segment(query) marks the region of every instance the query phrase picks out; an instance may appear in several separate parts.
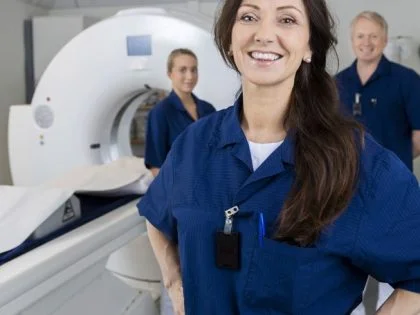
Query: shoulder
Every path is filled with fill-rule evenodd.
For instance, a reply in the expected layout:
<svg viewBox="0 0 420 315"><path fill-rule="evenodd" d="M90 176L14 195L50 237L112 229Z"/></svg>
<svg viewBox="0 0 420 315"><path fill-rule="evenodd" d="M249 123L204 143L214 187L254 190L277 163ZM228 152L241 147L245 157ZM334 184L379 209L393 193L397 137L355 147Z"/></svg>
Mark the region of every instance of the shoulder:
<svg viewBox="0 0 420 315"><path fill-rule="evenodd" d="M219 111L217 111L211 115L203 117L187 127L184 131L175 141L173 145L174 150L176 155L183 154L183 152L199 150L207 149L211 146L215 139L217 139L220 131L220 128L226 116L233 114L233 106Z"/></svg>
<svg viewBox="0 0 420 315"><path fill-rule="evenodd" d="M347 75L349 70L349 68L346 68L338 72L335 76L336 79L341 79Z"/></svg>
<svg viewBox="0 0 420 315"><path fill-rule="evenodd" d="M166 98L160 101L150 110L149 115L149 116L154 117L158 117L165 116L171 109L171 105L172 103L169 97Z"/></svg>
<svg viewBox="0 0 420 315"><path fill-rule="evenodd" d="M197 97L195 94L194 97L196 100L198 104L206 113L210 113L216 111L213 105L210 103Z"/></svg>
<svg viewBox="0 0 420 315"><path fill-rule="evenodd" d="M348 67L339 72L335 75L335 79L338 81L341 81L346 79L350 77L351 75L351 67Z"/></svg>
<svg viewBox="0 0 420 315"><path fill-rule="evenodd" d="M393 193L417 182L416 178L406 166L394 153L378 144L371 135L366 134L364 138L364 145L361 150L360 157L360 185L366 193L366 197L372 200L392 198Z"/></svg>
<svg viewBox="0 0 420 315"><path fill-rule="evenodd" d="M354 84L354 80L353 75L351 69L351 67L349 67L345 69L336 74L335 78L336 85L340 94L341 98L348 87L348 86Z"/></svg>
<svg viewBox="0 0 420 315"><path fill-rule="evenodd" d="M420 219L420 191L418 182L414 175L396 155L380 146L367 136L362 156L362 167L366 174L365 178L366 198L359 212L360 218L357 230L357 241L354 248L356 254L364 260L375 255L380 254L382 260L392 253L392 249L399 251L405 245L413 241L413 226L417 226Z"/></svg>
<svg viewBox="0 0 420 315"><path fill-rule="evenodd" d="M394 153L388 150L381 145L367 132L364 137L364 143L360 155L360 160L361 170L363 171L371 177L376 177L382 173L386 171L396 171L400 170L403 172L405 172L406 167Z"/></svg>
<svg viewBox="0 0 420 315"><path fill-rule="evenodd" d="M184 137L190 139L203 140L201 141L211 142L214 137L217 136L223 121L227 116L233 114L233 106L222 110L217 111L213 114L202 118L198 120L194 123L188 126L183 134Z"/></svg>
<svg viewBox="0 0 420 315"><path fill-rule="evenodd" d="M216 111L213 105L206 101L201 101L203 105L204 108L209 112L214 112Z"/></svg>
<svg viewBox="0 0 420 315"><path fill-rule="evenodd" d="M396 62L389 61L391 72L394 76L396 76L400 79L405 79L403 78L412 79L418 79L419 77L418 73L412 69L407 67L400 64L394 63Z"/></svg>
<svg viewBox="0 0 420 315"><path fill-rule="evenodd" d="M371 232L378 228L388 229L399 216L398 212L402 209L402 204L406 198L405 192L409 187L413 187L415 179L404 163L399 160L397 156L377 143L371 135L366 133L362 139L359 157L359 171L358 182L352 199L345 210L331 227L334 237L328 237L328 246L336 252L346 255L353 255L355 248L356 240L363 236L370 235ZM356 137L360 140L358 132L356 132Z"/></svg>

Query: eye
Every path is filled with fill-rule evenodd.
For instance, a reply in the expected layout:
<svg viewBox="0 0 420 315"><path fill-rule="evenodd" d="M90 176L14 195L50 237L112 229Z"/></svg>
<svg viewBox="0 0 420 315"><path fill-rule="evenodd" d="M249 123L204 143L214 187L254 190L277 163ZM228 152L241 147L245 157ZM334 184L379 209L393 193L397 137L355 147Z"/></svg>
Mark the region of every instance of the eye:
<svg viewBox="0 0 420 315"><path fill-rule="evenodd" d="M284 17L280 18L279 22L283 24L289 24L287 25L295 24L296 22L296 20L290 17Z"/></svg>
<svg viewBox="0 0 420 315"><path fill-rule="evenodd" d="M239 20L245 22L252 22L257 20L257 18L253 15L249 14L245 14L241 16Z"/></svg>

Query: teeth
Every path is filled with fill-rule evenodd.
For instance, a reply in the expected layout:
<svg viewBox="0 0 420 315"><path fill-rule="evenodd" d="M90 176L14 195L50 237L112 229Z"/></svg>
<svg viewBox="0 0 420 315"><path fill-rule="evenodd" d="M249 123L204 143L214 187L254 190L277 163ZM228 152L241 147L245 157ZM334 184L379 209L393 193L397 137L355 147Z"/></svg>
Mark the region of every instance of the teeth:
<svg viewBox="0 0 420 315"><path fill-rule="evenodd" d="M280 55L275 54L271 53L253 52L251 54L252 58L259 60L268 61L273 61L279 59L280 59Z"/></svg>

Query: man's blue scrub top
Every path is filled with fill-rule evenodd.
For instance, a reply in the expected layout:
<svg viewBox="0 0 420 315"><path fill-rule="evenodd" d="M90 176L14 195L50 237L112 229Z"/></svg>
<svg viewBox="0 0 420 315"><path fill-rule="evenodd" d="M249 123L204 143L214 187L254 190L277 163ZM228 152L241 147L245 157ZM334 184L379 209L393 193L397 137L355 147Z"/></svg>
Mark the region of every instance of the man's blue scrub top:
<svg viewBox="0 0 420 315"><path fill-rule="evenodd" d="M368 132L372 134L376 141L395 153L407 166L412 171L413 165L412 131L420 129L420 78L417 72L390 61L383 55L377 68L369 80L363 86L357 72L357 60L350 67L344 70L337 75L337 81L340 95L340 99L346 113L352 115L356 92L361 95L361 104L362 114L354 117L365 126Z"/></svg>
<svg viewBox="0 0 420 315"><path fill-rule="evenodd" d="M378 144L368 135L361 157L360 176L358 188L347 209L325 232L313 247L302 248L271 239L276 219L294 180L294 141L289 135L280 147L274 151L259 168L253 171L248 143L240 127L239 115L242 106L240 98L235 106L218 112L191 125L175 142L159 174L138 205L139 212L179 247L180 258L187 315L226 315L297 314L301 315L326 314L347 314L359 304L368 274L397 287L420 292L420 191L415 177L395 155ZM214 233L224 227L224 210L236 205L240 208L233 221L233 230L241 234L240 270L235 271L216 268ZM264 214L267 233L260 244L259 240L259 212Z"/></svg>
<svg viewBox="0 0 420 315"><path fill-rule="evenodd" d="M145 163L148 168L154 167L159 168L161 167L174 141L185 129L188 126L194 122L193 118L189 114L184 107L182 102L176 93L173 90L165 99L160 102L149 112L146 135L145 159ZM200 99L193 95L197 108L198 117L201 118L215 112L214 107L209 103Z"/></svg>

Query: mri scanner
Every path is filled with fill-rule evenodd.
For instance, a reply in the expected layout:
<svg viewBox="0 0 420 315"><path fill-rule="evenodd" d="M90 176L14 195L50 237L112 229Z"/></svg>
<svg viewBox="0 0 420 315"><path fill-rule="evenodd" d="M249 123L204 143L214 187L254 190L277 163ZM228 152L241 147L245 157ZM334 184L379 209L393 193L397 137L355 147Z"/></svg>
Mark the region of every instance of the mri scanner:
<svg viewBox="0 0 420 315"><path fill-rule="evenodd" d="M163 91L170 91L170 83L166 75L166 59L172 49L183 47L192 49L197 55L199 63L199 82L194 92L201 98L211 102L218 110L233 103L236 90L239 86L236 74L224 64L213 43L211 32L211 21L200 14L151 8L124 10L88 28L74 38L56 55L47 68L37 86L31 104L11 106L9 118L9 154L12 179L15 186L33 187L67 174L76 168L110 163L133 154L130 138L133 118L141 107ZM83 278L84 272L105 266L111 273L139 292L146 292L156 299L160 291L160 274L145 233L145 220L136 213L137 198L119 205L114 209L27 252L7 262L0 266L0 314L62 314L45 310L47 301L58 304L56 298L46 299L61 290L66 292L61 296L71 296L78 288L69 288L72 279ZM25 312L42 300L44 312ZM136 309L138 314L153 314L139 303ZM133 314L126 308L123 314Z"/></svg>

